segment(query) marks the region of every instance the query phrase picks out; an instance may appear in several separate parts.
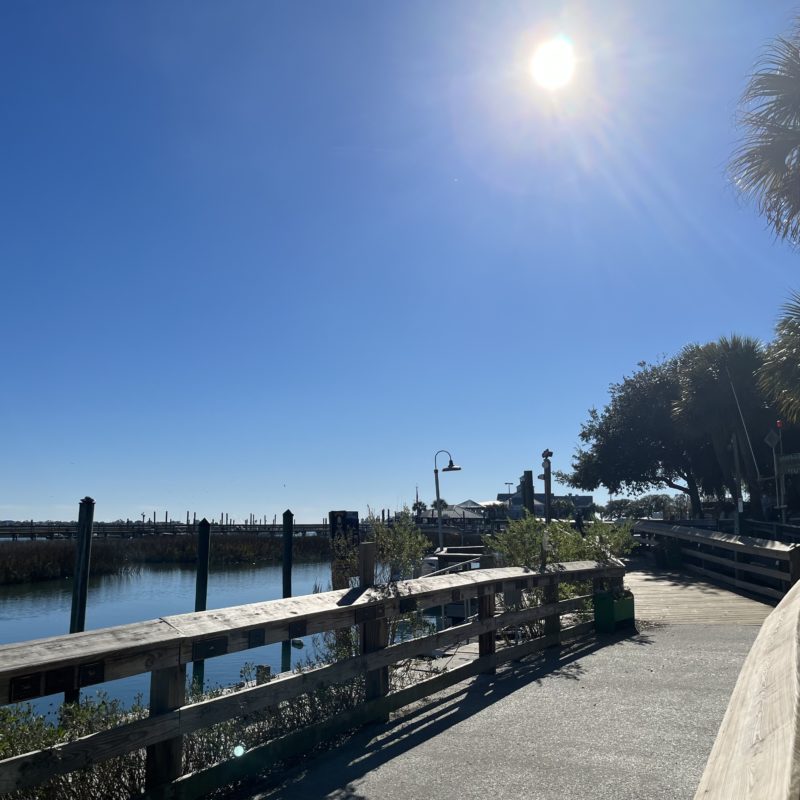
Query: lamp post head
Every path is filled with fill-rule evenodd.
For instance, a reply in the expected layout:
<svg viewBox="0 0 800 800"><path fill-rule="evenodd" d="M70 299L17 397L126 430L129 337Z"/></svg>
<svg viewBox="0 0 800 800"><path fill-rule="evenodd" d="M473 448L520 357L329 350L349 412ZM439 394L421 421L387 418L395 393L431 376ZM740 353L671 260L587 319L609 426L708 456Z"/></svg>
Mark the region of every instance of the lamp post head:
<svg viewBox="0 0 800 800"><path fill-rule="evenodd" d="M460 471L461 467L454 464L454 463L451 457L449 460L448 466L443 468L441 472Z"/></svg>

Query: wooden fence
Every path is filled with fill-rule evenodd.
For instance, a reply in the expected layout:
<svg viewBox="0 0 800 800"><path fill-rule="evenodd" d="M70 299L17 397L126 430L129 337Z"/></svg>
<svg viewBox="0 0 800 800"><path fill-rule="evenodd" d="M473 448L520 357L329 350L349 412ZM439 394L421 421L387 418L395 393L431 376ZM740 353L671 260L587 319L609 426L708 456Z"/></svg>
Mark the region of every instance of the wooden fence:
<svg viewBox="0 0 800 800"><path fill-rule="evenodd" d="M661 522L641 521L634 526L634 533L649 547L670 542L680 555L682 567L691 572L711 578L739 589L780 600L800 577L800 546L776 541L688 527Z"/></svg>
<svg viewBox="0 0 800 800"><path fill-rule="evenodd" d="M93 631L0 646L0 701L4 704L72 690L141 673L151 673L150 716L67 743L0 761L0 794L40 784L55 775L68 773L146 747L146 798L196 798L337 734L372 720L386 718L389 712L478 674L492 672L497 665L594 631L594 620L563 628L560 616L584 607L592 594L495 615L496 594L542 588L544 599L553 598L559 583L593 581L594 592L606 585L621 586L625 568L619 563L574 562L550 565L540 573L524 568L488 568L374 586L374 545L364 544L361 561L362 587L181 615ZM361 626L361 655L198 702L186 704L186 665L191 662L306 635L347 628ZM191 732L244 715L265 710L319 688L352 680L364 675L366 700L353 709L250 749L241 756L184 776L182 767L183 737ZM386 621L409 612L472 598L478 597L478 618L431 635L387 645ZM479 654L475 660L405 688L389 692L388 666L426 654L478 636ZM497 650L496 631L543 619L545 635Z"/></svg>

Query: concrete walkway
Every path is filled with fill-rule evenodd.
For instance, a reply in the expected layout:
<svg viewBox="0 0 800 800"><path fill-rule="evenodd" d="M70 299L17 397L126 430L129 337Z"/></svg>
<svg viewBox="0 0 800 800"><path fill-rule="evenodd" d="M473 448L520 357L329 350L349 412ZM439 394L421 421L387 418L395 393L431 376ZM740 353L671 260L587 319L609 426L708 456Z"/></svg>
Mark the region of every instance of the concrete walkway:
<svg viewBox="0 0 800 800"><path fill-rule="evenodd" d="M592 798L620 800L692 798L743 661L770 606L743 598L711 585L669 574L658 575L633 571L626 580L636 593L641 632L628 638L609 637L553 655L549 654L458 686L397 715L389 724L370 726L339 747L282 776L281 784L266 781L249 792L252 800L316 800L349 798L353 800L482 800L499 798L557 800Z"/></svg>

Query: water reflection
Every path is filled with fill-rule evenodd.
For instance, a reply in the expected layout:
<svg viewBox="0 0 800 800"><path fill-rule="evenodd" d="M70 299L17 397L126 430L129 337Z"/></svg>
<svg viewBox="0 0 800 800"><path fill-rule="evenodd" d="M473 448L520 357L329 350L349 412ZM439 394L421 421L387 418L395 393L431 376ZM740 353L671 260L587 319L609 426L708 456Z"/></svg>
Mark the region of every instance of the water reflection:
<svg viewBox="0 0 800 800"><path fill-rule="evenodd" d="M190 568L146 566L136 573L92 578L90 582L87 606L86 629L96 629L194 611L195 573ZM0 644L64 634L69 630L72 580L0 586ZM212 609L280 598L282 591L282 573L280 564L219 569L209 573L208 608ZM274 674L280 671L280 643L206 660L206 686L230 685L239 681L242 668L246 663L268 665ZM293 594L299 595L312 593L315 584L327 589L330 584L330 562L296 563L293 570ZM102 684L99 688L129 704L138 692L147 697L149 689L149 675L142 675ZM311 637L304 637L305 649L292 648L292 667L305 660L312 646ZM60 701L60 697L54 696L35 701L43 711Z"/></svg>

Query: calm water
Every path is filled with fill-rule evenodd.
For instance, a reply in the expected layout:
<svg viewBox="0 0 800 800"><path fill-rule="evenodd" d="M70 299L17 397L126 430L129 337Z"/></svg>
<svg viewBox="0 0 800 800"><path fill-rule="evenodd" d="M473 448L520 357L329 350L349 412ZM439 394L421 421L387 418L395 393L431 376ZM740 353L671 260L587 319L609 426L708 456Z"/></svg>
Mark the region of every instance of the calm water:
<svg viewBox="0 0 800 800"><path fill-rule="evenodd" d="M137 574L126 576L106 576L90 580L85 629L100 628L157 618L161 616L194 611L195 579L194 570L144 567ZM65 580L0 587L0 644L22 641L68 633L73 581ZM281 565L231 568L210 572L208 588L208 609L281 598L282 590ZM245 662L270 665L274 674L280 671L281 644L273 644L207 660L205 664L206 686L229 685L237 682ZM295 564L293 572L293 595L311 594L316 583L324 590L330 589L330 562ZM129 703L138 692L148 696L149 675L140 675L103 684L98 688ZM312 651L311 637L305 637L303 649L292 648L292 666L304 660ZM36 702L37 707L46 710L60 701L60 696L52 696Z"/></svg>

